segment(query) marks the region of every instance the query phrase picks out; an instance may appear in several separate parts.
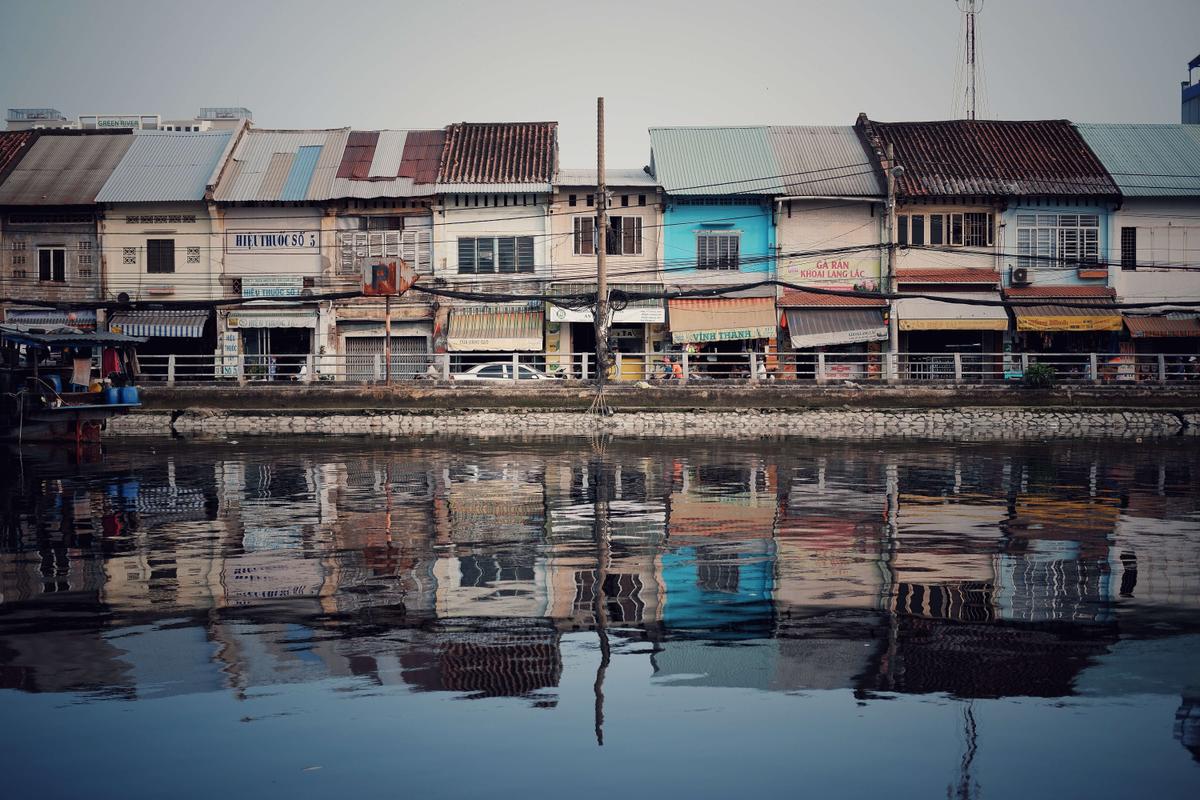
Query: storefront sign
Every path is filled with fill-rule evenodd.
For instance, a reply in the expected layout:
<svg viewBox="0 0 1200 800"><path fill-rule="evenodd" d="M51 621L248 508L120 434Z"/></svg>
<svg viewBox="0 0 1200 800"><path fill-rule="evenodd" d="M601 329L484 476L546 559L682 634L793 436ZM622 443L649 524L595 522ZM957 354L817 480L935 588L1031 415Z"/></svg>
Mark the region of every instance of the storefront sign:
<svg viewBox="0 0 1200 800"><path fill-rule="evenodd" d="M676 343L699 343L740 340L766 339L773 338L777 329L773 326L753 326L745 328L699 331L672 331L672 340Z"/></svg>
<svg viewBox="0 0 1200 800"><path fill-rule="evenodd" d="M887 340L890 335L886 326L879 328L839 331L790 337L794 348L804 348Z"/></svg>
<svg viewBox="0 0 1200 800"><path fill-rule="evenodd" d="M286 297L299 297L303 290L303 278L299 276L286 276L270 275L268 276L245 276L241 278L242 292L242 298Z"/></svg>
<svg viewBox="0 0 1200 800"><path fill-rule="evenodd" d="M788 282L818 286L832 289L836 288L863 291L879 291L881 268L879 257L843 257L787 262L781 264L778 271L780 279Z"/></svg>
<svg viewBox="0 0 1200 800"><path fill-rule="evenodd" d="M665 321L665 308L659 304L655 306L638 306L630 305L623 309L612 312L612 323L661 323ZM566 308L547 303L547 319L552 322L594 322L594 313L592 309L578 309Z"/></svg>
<svg viewBox="0 0 1200 800"><path fill-rule="evenodd" d="M237 330L228 330L223 332L220 340L217 354L220 359L219 375L223 377L236 377L238 372L238 363L241 353L241 336Z"/></svg>
<svg viewBox="0 0 1200 800"><path fill-rule="evenodd" d="M317 316L315 312L275 312L265 311L263 312L231 312L226 321L228 328L233 329L266 328L315 328L317 323Z"/></svg>
<svg viewBox="0 0 1200 800"><path fill-rule="evenodd" d="M226 233L225 247L226 252L235 253L261 252L312 253L320 253L320 244L319 231L283 230L281 231L239 231Z"/></svg>

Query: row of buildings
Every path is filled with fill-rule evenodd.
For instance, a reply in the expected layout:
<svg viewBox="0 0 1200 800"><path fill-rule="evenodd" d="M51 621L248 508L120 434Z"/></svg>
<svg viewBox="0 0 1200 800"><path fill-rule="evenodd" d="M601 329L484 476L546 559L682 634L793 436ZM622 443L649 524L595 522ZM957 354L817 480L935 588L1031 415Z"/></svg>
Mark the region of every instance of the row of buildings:
<svg viewBox="0 0 1200 800"><path fill-rule="evenodd" d="M651 128L649 166L607 173L609 282L619 291L653 294L708 287L731 287L721 297L615 300L611 339L632 376L647 369L639 355L691 347L717 353L766 352L774 369L826 352L858 359L881 353L1134 352L1200 353L1200 317L1170 303L1200 300L1200 125L1076 124L1063 120L881 123L861 115L854 125ZM559 168L556 122L458 123L434 130L277 130L254 127L246 114L205 124L157 126L16 130L0 133L0 293L5 323L95 326L150 337L145 353L202 356L331 356L369 356L384 353L384 300L356 295L374 264L405 261L423 275L418 285L469 293L472 300L412 292L392 308L391 353L412 365L414 355L450 353L456 367L522 352L544 365L595 348L592 314L571 299L595 290L596 171ZM887 301L864 294L881 290L923 296ZM1123 313L1117 302L1163 304ZM895 223L889 222L889 177L894 183ZM938 297L986 301L975 306L939 301ZM845 291L840 295L814 293L808 287Z"/></svg>

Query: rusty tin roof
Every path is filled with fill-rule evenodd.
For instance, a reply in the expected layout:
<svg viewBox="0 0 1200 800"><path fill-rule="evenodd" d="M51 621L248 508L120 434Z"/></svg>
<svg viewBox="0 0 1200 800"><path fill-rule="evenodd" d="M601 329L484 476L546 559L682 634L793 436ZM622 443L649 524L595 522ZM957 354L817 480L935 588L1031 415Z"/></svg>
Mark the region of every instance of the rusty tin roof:
<svg viewBox="0 0 1200 800"><path fill-rule="evenodd" d="M463 187L483 184L526 187L515 191L548 190L556 175L558 156L557 122L492 123L463 123L448 125L441 157L438 182L443 191L463 191Z"/></svg>

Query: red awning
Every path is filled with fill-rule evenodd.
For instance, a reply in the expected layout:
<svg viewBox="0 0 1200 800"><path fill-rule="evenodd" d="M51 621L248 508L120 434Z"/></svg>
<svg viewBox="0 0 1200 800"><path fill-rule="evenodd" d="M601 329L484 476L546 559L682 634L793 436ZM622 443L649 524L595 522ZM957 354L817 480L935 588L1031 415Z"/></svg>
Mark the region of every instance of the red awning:
<svg viewBox="0 0 1200 800"><path fill-rule="evenodd" d="M1124 324L1133 338L1186 337L1200 337L1200 317L1189 315L1156 315L1152 316L1124 316Z"/></svg>

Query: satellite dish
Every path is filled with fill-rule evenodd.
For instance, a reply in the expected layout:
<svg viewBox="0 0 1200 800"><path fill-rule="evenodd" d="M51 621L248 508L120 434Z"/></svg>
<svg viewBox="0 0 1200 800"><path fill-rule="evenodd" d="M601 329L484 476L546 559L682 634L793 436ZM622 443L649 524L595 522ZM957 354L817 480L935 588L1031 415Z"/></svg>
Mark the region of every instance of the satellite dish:
<svg viewBox="0 0 1200 800"><path fill-rule="evenodd" d="M131 299L129 294L125 292L120 292L117 296L117 302L124 304L128 304Z"/></svg>

